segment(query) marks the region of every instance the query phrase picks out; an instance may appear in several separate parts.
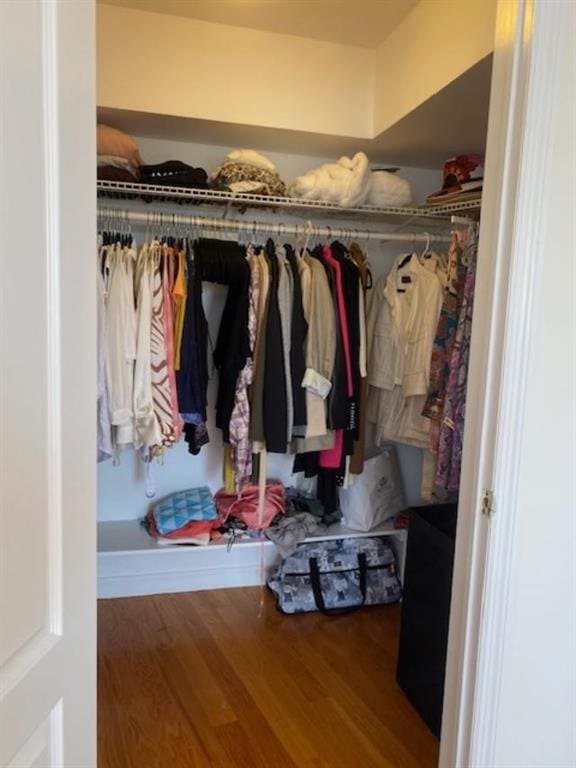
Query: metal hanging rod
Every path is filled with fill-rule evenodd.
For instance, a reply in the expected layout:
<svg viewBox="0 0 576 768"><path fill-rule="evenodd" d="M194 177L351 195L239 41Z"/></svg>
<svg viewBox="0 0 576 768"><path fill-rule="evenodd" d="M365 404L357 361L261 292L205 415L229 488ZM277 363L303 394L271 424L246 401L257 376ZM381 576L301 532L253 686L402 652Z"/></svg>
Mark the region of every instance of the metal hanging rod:
<svg viewBox="0 0 576 768"><path fill-rule="evenodd" d="M300 225L231 219L220 219L201 216L185 215L162 212L138 212L113 208L99 208L98 211L99 220L108 220L110 227L135 224L144 225L153 230L157 228L165 229L170 227L183 229L188 227L192 229L222 230L237 233L241 232L275 234L279 237L288 235L346 239L350 238L377 242L396 241L437 243L450 241L450 236L419 232L415 233L403 232L381 232L369 230L359 230L355 228L317 227L308 221Z"/></svg>

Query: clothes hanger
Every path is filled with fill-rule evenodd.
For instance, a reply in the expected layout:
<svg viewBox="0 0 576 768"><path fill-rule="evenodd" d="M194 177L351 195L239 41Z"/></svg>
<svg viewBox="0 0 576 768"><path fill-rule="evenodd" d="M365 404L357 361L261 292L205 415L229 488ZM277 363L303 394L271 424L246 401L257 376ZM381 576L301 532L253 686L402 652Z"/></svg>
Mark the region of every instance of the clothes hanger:
<svg viewBox="0 0 576 768"><path fill-rule="evenodd" d="M373 277L366 252L362 250L358 242L359 238L358 236L359 230L352 228L352 241L350 244L351 246L355 243L362 254L366 271L365 288L367 291L373 287Z"/></svg>
<svg viewBox="0 0 576 768"><path fill-rule="evenodd" d="M294 228L295 230L293 238L293 247L295 255L299 255L300 237L300 228L298 224L296 224Z"/></svg>
<svg viewBox="0 0 576 768"><path fill-rule="evenodd" d="M430 252L431 237L430 233L426 232L425 234L427 239L423 250L420 256L420 261L426 258L430 258L433 255L431 251Z"/></svg>
<svg viewBox="0 0 576 768"><path fill-rule="evenodd" d="M302 250L301 254L302 258L308 250L311 236L312 236L314 229L311 220L307 220L306 225L306 236Z"/></svg>

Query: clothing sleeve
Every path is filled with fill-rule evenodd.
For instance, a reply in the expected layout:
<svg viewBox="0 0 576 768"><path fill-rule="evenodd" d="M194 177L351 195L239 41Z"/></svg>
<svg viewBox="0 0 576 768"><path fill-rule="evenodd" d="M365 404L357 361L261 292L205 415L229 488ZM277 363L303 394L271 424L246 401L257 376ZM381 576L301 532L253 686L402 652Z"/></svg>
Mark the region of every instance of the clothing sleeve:
<svg viewBox="0 0 576 768"><path fill-rule="evenodd" d="M415 313L416 318L411 331L406 359L406 367L403 378L402 385L403 392L406 397L428 394L429 379L432 351L433 345L442 304L443 293L440 280L436 275L422 270L418 279L412 303L415 307Z"/></svg>
<svg viewBox="0 0 576 768"><path fill-rule="evenodd" d="M309 323L311 299L311 271L309 266L300 256L298 259L298 266L301 285L302 299L304 316L306 321Z"/></svg>
<svg viewBox="0 0 576 768"><path fill-rule="evenodd" d="M366 346L367 342L366 335L366 322L365 301L364 288L360 279L358 283L359 311L359 333L360 337L359 358L359 366L361 379L367 377L367 351Z"/></svg>
<svg viewBox="0 0 576 768"><path fill-rule="evenodd" d="M394 389L399 366L399 337L390 305L385 293L385 282L380 280L373 295L368 318L369 357L368 362L368 383L372 386L390 390Z"/></svg>

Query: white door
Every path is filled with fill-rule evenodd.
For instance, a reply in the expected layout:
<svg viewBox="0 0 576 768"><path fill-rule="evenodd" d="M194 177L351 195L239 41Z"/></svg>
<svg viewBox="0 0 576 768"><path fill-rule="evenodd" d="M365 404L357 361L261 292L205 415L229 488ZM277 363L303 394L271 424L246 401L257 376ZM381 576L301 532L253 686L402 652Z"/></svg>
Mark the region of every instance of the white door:
<svg viewBox="0 0 576 768"><path fill-rule="evenodd" d="M95 167L94 9L92 1L60 2L56 0L0 0L0 510L0 768L54 767L93 768L96 764L95 567Z"/></svg>
<svg viewBox="0 0 576 768"><path fill-rule="evenodd" d="M576 764L576 662L576 514L576 403L575 221L576 199L576 104L574 98L576 67L576 3L572 0L499 0L475 300L463 467L456 549L440 763L441 768L573 768ZM494 491L488 515L482 502L483 488Z"/></svg>

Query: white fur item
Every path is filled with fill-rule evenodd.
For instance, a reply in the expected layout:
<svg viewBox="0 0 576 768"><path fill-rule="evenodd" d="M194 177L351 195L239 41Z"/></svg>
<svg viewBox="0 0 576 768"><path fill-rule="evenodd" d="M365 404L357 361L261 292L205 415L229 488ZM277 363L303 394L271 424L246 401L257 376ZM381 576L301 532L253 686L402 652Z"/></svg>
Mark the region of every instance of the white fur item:
<svg viewBox="0 0 576 768"><path fill-rule="evenodd" d="M272 172L276 172L276 166L267 158L263 155L253 150L247 149L236 149L229 152L224 162L231 162L249 165Z"/></svg>
<svg viewBox="0 0 576 768"><path fill-rule="evenodd" d="M379 207L398 206L404 206L412 204L412 194L410 184L407 180L385 170L376 170L371 172L371 183L369 193L366 202L367 205Z"/></svg>
<svg viewBox="0 0 576 768"><path fill-rule="evenodd" d="M334 203L347 207L354 207L364 204L368 195L371 183L371 174L367 157L363 152L359 152L351 159L345 156L341 157L337 162L324 164L295 179L289 187L289 196Z"/></svg>

